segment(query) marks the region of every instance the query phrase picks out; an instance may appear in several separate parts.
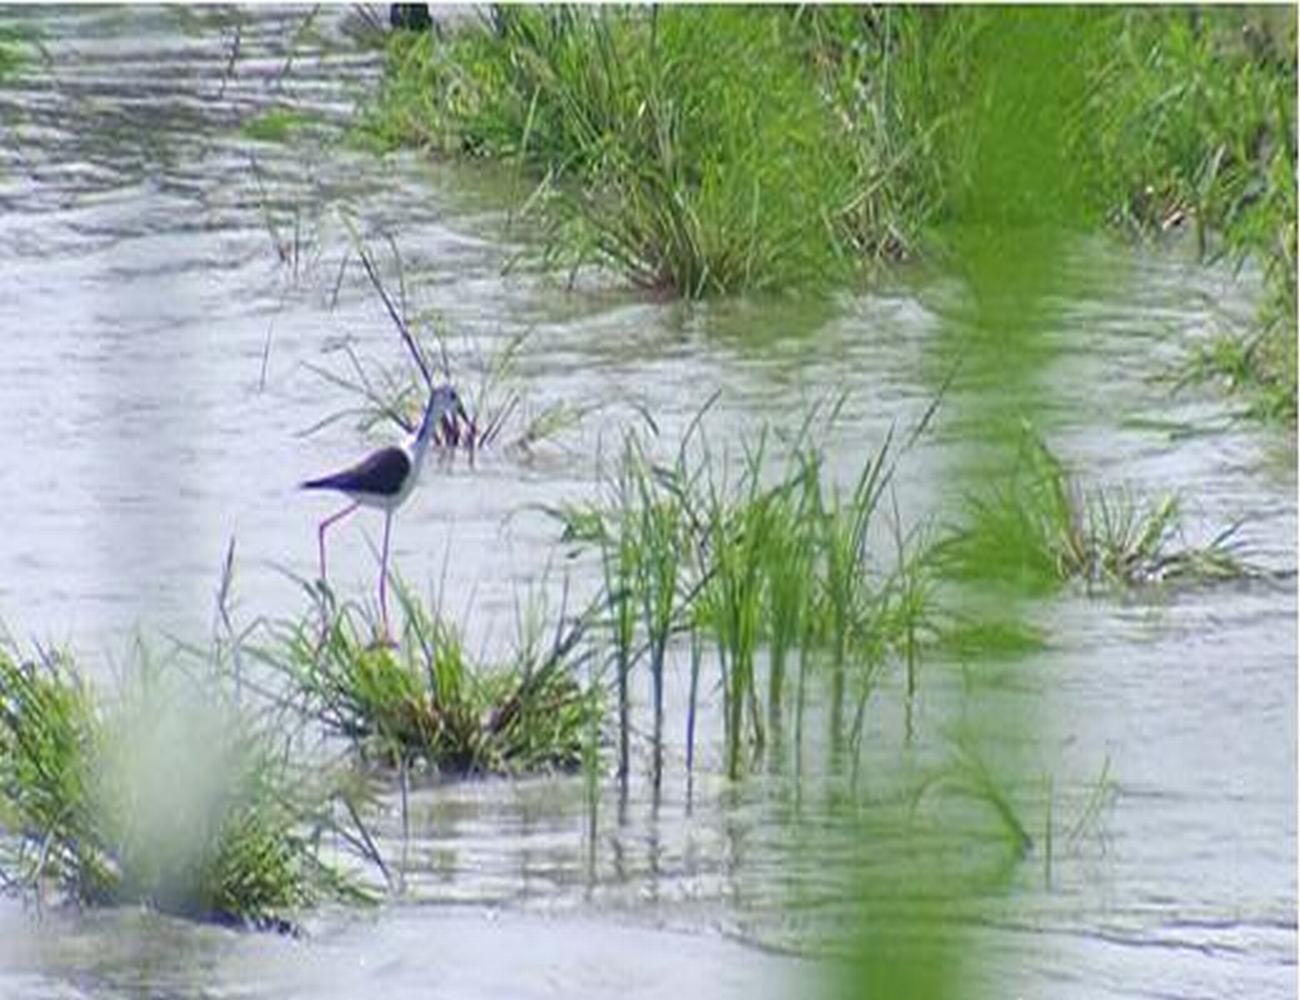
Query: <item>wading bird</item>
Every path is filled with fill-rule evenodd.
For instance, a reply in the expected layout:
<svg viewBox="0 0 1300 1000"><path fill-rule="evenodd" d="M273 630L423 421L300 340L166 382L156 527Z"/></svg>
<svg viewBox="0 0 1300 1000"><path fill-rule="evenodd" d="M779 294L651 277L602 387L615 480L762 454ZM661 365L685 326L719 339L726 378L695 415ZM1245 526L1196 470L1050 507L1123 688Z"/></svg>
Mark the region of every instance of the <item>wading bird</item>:
<svg viewBox="0 0 1300 1000"><path fill-rule="evenodd" d="M386 512L379 584L380 605L385 637L389 634L386 598L386 582L390 532L393 513L409 496L419 476L424 456L435 431L447 416L468 421L468 417L454 388L447 384L432 389L420 426L400 444L379 449L354 466L336 473L301 483L301 488L313 490L333 490L348 496L351 501L348 506L324 519L319 525L318 536L321 581L326 579L325 533L329 526L364 506L382 509Z"/></svg>

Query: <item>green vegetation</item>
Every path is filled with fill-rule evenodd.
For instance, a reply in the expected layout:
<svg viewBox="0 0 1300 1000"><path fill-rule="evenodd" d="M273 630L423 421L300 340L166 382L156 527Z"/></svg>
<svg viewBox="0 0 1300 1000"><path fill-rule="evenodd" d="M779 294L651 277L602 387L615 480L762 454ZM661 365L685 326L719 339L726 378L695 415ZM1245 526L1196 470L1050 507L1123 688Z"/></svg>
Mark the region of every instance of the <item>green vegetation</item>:
<svg viewBox="0 0 1300 1000"><path fill-rule="evenodd" d="M888 666L905 672L907 701L915 694L921 656L936 649L965 661L1042 649L1044 636L1016 619L988 620L939 607L937 580L998 581L1041 592L1071 578L1117 587L1235 579L1248 572L1231 541L1235 526L1201 547L1176 545L1180 517L1173 497L1145 507L1118 490L1083 492L1039 438L1025 428L1014 473L1003 487L969 499L966 523L931 541L924 531L904 535L882 508L902 453L887 437L846 491L827 478L823 453L812 443L813 414L784 449L789 456L781 473L766 459L773 435L766 429L742 447L739 461L711 452L700 414L669 463L648 458L648 443L633 433L625 439L602 500L553 510L567 544L596 551L604 568L603 625L618 704L619 774L628 775L631 691L640 663L647 668L654 722L650 746L656 783L662 761L662 676L676 637L688 639L692 653L688 732L692 734L700 669L714 669L722 699L727 772L735 779L770 747L777 760L788 720L793 719L797 745L802 743L806 682L813 675L828 685L830 747L837 761L846 750L858 759L868 699ZM715 657L701 657L701 639L713 647ZM793 711L787 696L795 669ZM766 660L766 684L756 673Z"/></svg>
<svg viewBox="0 0 1300 1000"><path fill-rule="evenodd" d="M540 184L530 198L546 220L548 261L569 266L595 261L616 267L637 284L695 297L741 290L816 286L846 272L834 229L841 204L849 199L852 157L842 130L791 40L789 22L739 9L588 10L571 8L498 7L487 25L454 36L446 49L425 36L394 38L388 80L365 129L381 147L410 143L516 160Z"/></svg>
<svg viewBox="0 0 1300 1000"><path fill-rule="evenodd" d="M325 897L363 894L318 852L324 832L389 875L360 818L357 785L335 766L320 767L321 749L342 745L353 766L397 768L404 788L412 768L453 776L585 769L593 784L609 726L616 726L619 776L631 777L632 687L644 677L650 687L652 780L660 785L667 742L663 684L675 657L690 653L686 759L692 768L699 692L719 690L725 769L734 780L762 762L782 768L790 729L798 773L804 756L809 683L825 689L832 776L846 763L856 785L870 699L889 668L904 678L908 736L921 659L933 648L964 661L1041 647L1042 636L1011 618L992 622L941 608L936 582L941 574L987 580L986 566L1014 567L1013 579L1041 587L1071 575L1118 584L1227 578L1243 571L1223 536L1205 549L1175 549L1176 507L1168 500L1144 512L1099 493L1083 500L1057 458L1026 431L1019 471L1005 495L973 503L971 524L931 545L925 530L905 533L886 505L904 447L888 434L846 489L835 482L815 441L824 431L816 408L787 439L764 427L733 456L711 450L701 411L667 462L655 459L651 439L628 433L602 499L556 511L566 544L600 556L606 586L579 615L529 614L514 653L501 666L474 663L451 623L396 581L402 615L397 643L380 645L374 612L304 582L311 604L298 621L237 630L229 614L233 545L218 596L219 626L210 649L189 651L199 669L154 664L146 655L111 703L95 697L65 657L50 654L28 664L0 655L0 824L14 845L0 859L5 881L35 891L52 882L83 904L143 903L186 916L286 928L292 912ZM997 830L1022 856L1030 842L1008 794L972 748L963 767L922 784L990 805ZM606 719L607 690L618 700L616 718Z"/></svg>
<svg viewBox="0 0 1300 1000"><path fill-rule="evenodd" d="M627 774L628 692L633 669L644 658L648 664L655 721L652 747L657 782L661 757L663 664L672 635L690 637L692 680L688 730L692 735L700 667L713 664L722 696L727 771L735 779L770 746L775 760L787 718L793 714L797 744L802 740L805 672L811 667L829 679L832 701L831 738L835 747L859 749L866 703L883 666L894 661L907 663L910 678L922 633L928 635L929 594L923 585L925 552L914 540L899 540L896 564L873 555L867 539L897 461L888 438L865 464L854 488L845 495L827 476L821 451L811 443L812 414L795 441L787 443L791 457L776 480L766 457L771 435L766 429L742 449L743 458L736 466L711 452L699 415L669 465L649 460L646 443L634 436L627 438L604 500L554 511L567 543L598 549L605 567L607 619L619 701L620 774ZM797 654L797 685L793 713L786 698L792 654ZM761 652L768 654L766 686L755 671ZM705 638L717 654L708 660L700 654ZM844 710L855 706L851 726Z"/></svg>
<svg viewBox="0 0 1300 1000"><path fill-rule="evenodd" d="M423 605L399 582L396 587L404 620L396 646L373 643L379 625L365 608L349 604L337 605L329 592L313 591L316 607L303 620L277 628L269 641L255 651L256 658L286 683L285 692L272 700L317 722L326 733L345 738L367 759L382 764L423 766L454 775L576 769L581 761L590 715L599 709L598 698L582 689L575 677L586 619L569 622L545 651L534 639L523 643L510 663L501 667L479 666L470 660L454 629Z"/></svg>
<svg viewBox="0 0 1300 1000"><path fill-rule="evenodd" d="M5 882L40 895L52 884L67 898L83 904L143 903L180 916L289 930L291 913L324 897L364 899L364 892L320 853L321 833L351 834L333 820L333 805L342 794L325 774L287 759L279 734L235 711L224 687L202 689L203 712L191 677L174 666L159 667L142 656L128 686L111 701L98 698L66 656L50 652L26 663L0 651L0 828L8 832L0 864Z"/></svg>
<svg viewBox="0 0 1300 1000"><path fill-rule="evenodd" d="M1004 485L990 489L987 494L967 497L966 521L939 544L936 555L945 570L957 579L974 580L999 579L1037 592L1073 578L1096 584L1126 586L1166 582L1196 582L1239 578L1249 572L1232 541L1237 525L1231 526L1202 546L1176 546L1180 527L1177 498L1168 494L1146 505L1121 490L1083 490L1042 440L1027 427L1023 431L1015 464Z"/></svg>
<svg viewBox="0 0 1300 1000"><path fill-rule="evenodd" d="M1295 16L1284 8L1009 9L891 7L603 9L498 7L485 20L443 38L403 33L391 40L385 81L361 128L379 149L405 144L514 162L533 190L524 205L542 220L545 261L574 268L589 262L612 268L637 284L692 297L747 291L815 290L843 282L867 263L945 253L957 228L989 224L992 205L1011 223L1154 234L1190 223L1203 256L1253 262L1264 272L1268 295L1256 327L1204 356L1202 370L1250 387L1258 414L1294 420L1296 393ZM1072 38L1050 80L1009 71L1053 47L1060 36ZM1047 156L1060 165L1051 188L1027 186L1022 164ZM991 102L1009 111L1001 134L978 127ZM992 202L972 178L994 178L1010 196Z"/></svg>
<svg viewBox="0 0 1300 1000"><path fill-rule="evenodd" d="M1255 331L1227 336L1200 357L1205 375L1218 375L1251 390L1256 413L1294 420L1296 411L1296 275L1297 271L1296 136L1296 14L1290 8L1193 8L1156 10L1118 17L1110 47L1092 52L1094 77L1103 83L1092 97L1097 128L1081 142L1096 144L1089 161L1094 199L1118 222L1148 233L1180 224L1191 225L1202 257L1231 259L1238 267L1250 260L1263 271L1266 295Z"/></svg>
<svg viewBox="0 0 1300 1000"><path fill-rule="evenodd" d="M29 25L7 24L0 24L0 82L11 76L28 62L33 48L42 51L40 37Z"/></svg>
<svg viewBox="0 0 1300 1000"><path fill-rule="evenodd" d="M308 120L302 112L288 108L271 108L247 118L241 125L241 130L248 138L260 141L284 143L308 124Z"/></svg>
<svg viewBox="0 0 1300 1000"><path fill-rule="evenodd" d="M23 57L20 50L14 45L0 38L0 81L2 81L22 65Z"/></svg>
<svg viewBox="0 0 1300 1000"><path fill-rule="evenodd" d="M603 698L575 678L592 653L583 643L593 615L561 615L549 642L543 642L540 615L521 623L519 644L509 664L498 669L472 664L452 628L397 584L404 621L398 646L370 644L377 622L366 608L336 604L331 593L304 584L314 603L302 621L274 627L260 621L240 631L231 615L232 544L218 597L218 627L210 648L186 648L159 664L142 647L111 698L98 697L65 655L46 653L25 663L0 650L0 885L41 895L53 884L64 898L85 905L143 904L182 917L293 931L293 914L324 899L367 900L371 892L322 851L327 842L392 878L361 817L370 800L369 782L354 771L357 764L398 767L405 785L408 770L421 767L455 775L595 767ZM341 738L350 767L329 751Z"/></svg>

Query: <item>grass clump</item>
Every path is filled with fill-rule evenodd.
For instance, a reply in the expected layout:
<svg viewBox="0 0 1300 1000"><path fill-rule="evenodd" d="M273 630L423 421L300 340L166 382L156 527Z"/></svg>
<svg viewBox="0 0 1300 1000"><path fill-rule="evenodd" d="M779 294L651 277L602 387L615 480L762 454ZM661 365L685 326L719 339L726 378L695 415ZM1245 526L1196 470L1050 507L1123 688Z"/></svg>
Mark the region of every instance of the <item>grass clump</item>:
<svg viewBox="0 0 1300 1000"><path fill-rule="evenodd" d="M0 36L0 82L2 82L23 65L24 57L18 46Z"/></svg>
<svg viewBox="0 0 1300 1000"><path fill-rule="evenodd" d="M1093 77L1100 83L1093 96L1095 130L1079 142L1093 147L1088 161L1093 197L1115 222L1142 232L1162 231L1178 224L1192 227L1202 257L1231 260L1237 267L1252 259L1264 274L1265 296L1255 330L1231 337L1200 356L1201 370L1249 390L1259 415L1294 420L1296 411L1296 275L1297 271L1296 134L1296 13L1284 8L1209 8L1114 12L1112 45L1094 52Z"/></svg>
<svg viewBox="0 0 1300 1000"><path fill-rule="evenodd" d="M355 604L336 605L328 593L316 593L317 609L259 650L258 659L289 683L282 700L355 746L364 759L387 766L423 766L454 775L577 769L581 761L589 716L598 706L576 679L577 647L586 623L581 619L569 623L546 651L534 642L524 643L510 664L496 668L472 663L455 630L398 583L396 587L405 620L395 645L377 644L370 639L379 632L371 614Z"/></svg>
<svg viewBox="0 0 1300 1000"><path fill-rule="evenodd" d="M996 579L1039 592L1071 579L1109 586L1131 586L1167 582L1201 582L1242 577L1248 571L1233 540L1237 525L1227 528L1201 547L1177 545L1180 523L1177 497L1168 494L1153 502L1142 502L1121 489L1082 489L1061 461L1029 427L1024 428L1014 466L1005 486L967 499L966 523L939 543L936 550L941 564L954 578L972 580Z"/></svg>
<svg viewBox="0 0 1300 1000"><path fill-rule="evenodd" d="M866 703L881 668L893 658L908 662L910 680L921 633L928 632L929 591L922 583L924 555L915 538L898 538L896 566L874 554L869 538L896 461L889 440L867 460L853 490L843 492L825 477L822 453L807 443L808 420L781 471L768 459L771 435L764 429L735 464L713 453L697 417L670 462L651 461L647 444L633 437L625 444L604 499L555 511L567 541L599 550L606 569L607 624L619 697L620 756L626 755L631 680L639 664L647 664L655 717L653 741L662 740L662 677L676 638L687 639L691 650L691 694L687 705L688 761L692 758L695 712L701 670L714 668L723 703L722 721L727 772L734 778L769 749L778 758L787 719L794 717L797 744L801 740L807 668L823 672L832 689L831 738L836 747L859 746ZM798 679L792 707L786 696L793 674ZM856 705L851 726L846 717L847 705ZM654 749L656 779L662 752ZM715 654L706 660L701 653L707 644ZM758 675L765 654L768 675Z"/></svg>
<svg viewBox="0 0 1300 1000"><path fill-rule="evenodd" d="M349 338L330 344L326 353L342 360L331 366L308 364L308 368L330 385L348 392L354 402L346 408L333 411L303 432L310 435L344 419L352 419L363 433L391 424L408 434L413 433L436 376L459 387L469 418L466 424L448 417L434 433L433 444L443 454L463 453L472 458L479 449L498 448L528 459L538 446L559 436L582 420L586 411L559 401L537 408L530 406L517 375L517 363L528 334L517 335L487 356L476 355L464 360L452 354L438 315L426 313L408 319L405 280L396 244L390 242L398 274L398 301L384 285L372 258L349 219L343 219L352 237L352 247L340 268L337 281L340 285L347 267L355 254L399 334L406 353L401 363L389 366L360 356Z"/></svg>
<svg viewBox="0 0 1300 1000"><path fill-rule="evenodd" d="M1179 373L1178 385L1214 382L1222 384L1228 391L1245 393L1248 399L1247 415L1270 421L1294 421L1296 412L1297 343L1293 294L1289 299L1284 292L1262 307L1259 326L1254 331L1221 333L1196 349ZM1288 307L1293 313L1287 317Z"/></svg>
<svg viewBox="0 0 1300 1000"><path fill-rule="evenodd" d="M441 41L435 37L393 39L387 83L364 127L381 142L426 144L463 153L514 159L538 186L530 200L545 221L547 261L571 267L593 262L615 268L638 285L693 297L740 291L822 287L846 269L834 231L850 187L852 157L829 105L818 92L792 38L791 21L779 12L718 8L619 9L496 7L488 21Z"/></svg>
<svg viewBox="0 0 1300 1000"><path fill-rule="evenodd" d="M97 697L66 656L51 653L23 662L0 650L0 824L9 836L0 864L8 885L40 895L52 884L69 900L88 905L142 904L188 918L287 930L293 913L324 898L365 898L363 890L320 854L319 837L325 831L351 837L331 816L339 793L319 771L293 763L271 729L235 712L223 692L205 689L196 697L189 677L141 660L129 682L111 703Z"/></svg>
<svg viewBox="0 0 1300 1000"><path fill-rule="evenodd" d="M401 33L391 40L384 84L363 118L361 130L379 148L407 145L512 161L531 192L523 205L542 220L544 260L571 269L594 261L638 284L691 298L738 292L828 288L850 280L864 263L946 255L962 228L987 224L994 203L1009 226L1158 234L1187 224L1204 258L1256 263L1264 275L1267 296L1253 329L1237 337L1237 350L1207 352L1199 369L1247 390L1259 415L1294 421L1296 409L1296 18L1286 8L1036 9L905 7L588 9L498 6L480 22L442 38ZM1051 168L1037 180L1022 170L1031 161Z"/></svg>
<svg viewBox="0 0 1300 1000"><path fill-rule="evenodd" d="M242 132L246 137L257 141L283 143L306 126L307 118L302 112L287 108L271 108L260 112L244 120L240 127Z"/></svg>
<svg viewBox="0 0 1300 1000"><path fill-rule="evenodd" d="M29 62L32 50L44 53L40 35L33 27L26 25L8 25L0 24L0 83L22 69Z"/></svg>

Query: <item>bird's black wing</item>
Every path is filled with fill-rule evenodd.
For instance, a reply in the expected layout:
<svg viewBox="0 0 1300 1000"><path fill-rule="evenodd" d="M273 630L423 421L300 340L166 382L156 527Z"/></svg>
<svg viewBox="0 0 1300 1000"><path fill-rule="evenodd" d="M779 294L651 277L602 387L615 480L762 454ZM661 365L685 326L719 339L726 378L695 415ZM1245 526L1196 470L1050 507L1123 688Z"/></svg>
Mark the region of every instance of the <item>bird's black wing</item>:
<svg viewBox="0 0 1300 1000"><path fill-rule="evenodd" d="M388 447L376 451L355 466L330 475L301 483L303 489L331 489L349 493L364 493L385 496L395 495L400 492L403 484L411 469L410 459L403 449L396 447Z"/></svg>

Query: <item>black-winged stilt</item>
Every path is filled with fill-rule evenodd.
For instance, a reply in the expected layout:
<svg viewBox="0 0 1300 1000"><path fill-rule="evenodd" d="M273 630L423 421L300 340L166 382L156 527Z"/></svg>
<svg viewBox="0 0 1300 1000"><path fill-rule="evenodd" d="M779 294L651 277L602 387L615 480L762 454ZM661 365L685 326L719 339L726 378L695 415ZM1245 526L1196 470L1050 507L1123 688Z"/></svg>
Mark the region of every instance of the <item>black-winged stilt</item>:
<svg viewBox="0 0 1300 1000"><path fill-rule="evenodd" d="M448 384L432 388L420 426L400 444L379 449L356 465L336 473L301 483L301 488L335 490L352 499L348 506L324 519L319 525L318 534L321 580L326 578L325 532L330 525L364 506L382 509L385 513L385 521L379 589L381 612L385 636L389 631L386 598L386 582L390 532L393 513L409 496L418 478L426 451L436 429L447 415L469 420L454 388Z"/></svg>

